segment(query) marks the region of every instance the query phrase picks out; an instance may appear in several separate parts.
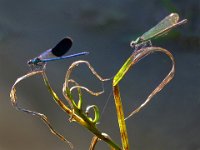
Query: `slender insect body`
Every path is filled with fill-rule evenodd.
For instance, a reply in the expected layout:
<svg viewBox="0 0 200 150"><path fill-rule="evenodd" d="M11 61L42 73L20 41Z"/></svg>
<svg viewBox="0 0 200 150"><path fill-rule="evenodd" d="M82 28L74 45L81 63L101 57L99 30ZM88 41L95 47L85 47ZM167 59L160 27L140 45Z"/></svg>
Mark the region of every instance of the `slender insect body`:
<svg viewBox="0 0 200 150"><path fill-rule="evenodd" d="M74 54L68 55L64 55L65 53L69 51L72 45L72 39L69 37L65 37L67 38L63 38L54 48L46 50L46 51L39 55L39 56L32 59L27 62L31 69L32 70L44 69L47 62L52 61L58 60L65 59L78 56L85 55L89 54L89 52L82 52Z"/></svg>
<svg viewBox="0 0 200 150"><path fill-rule="evenodd" d="M178 23L179 19L179 15L176 13L172 13L166 17L162 20L155 26L136 39L135 41L131 41L130 46L134 49L136 48L138 44L143 43L141 42L149 41L153 38L154 38L167 34L169 31L177 26L181 25L187 22L187 19L182 20L179 22Z"/></svg>

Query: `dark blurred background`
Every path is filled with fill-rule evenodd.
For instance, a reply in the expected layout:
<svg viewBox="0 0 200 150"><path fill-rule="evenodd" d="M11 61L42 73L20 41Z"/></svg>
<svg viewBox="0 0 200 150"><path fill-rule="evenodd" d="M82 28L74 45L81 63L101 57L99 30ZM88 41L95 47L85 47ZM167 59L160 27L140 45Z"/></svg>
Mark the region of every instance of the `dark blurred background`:
<svg viewBox="0 0 200 150"><path fill-rule="evenodd" d="M51 0L38 0L30 1L22 0L18 1L4 0L0 0L0 150L53 150L57 149L61 150L70 149L67 145L51 134L45 124L39 119L24 113L15 110L11 105L9 95L10 89L17 78L27 73L29 69L26 63L29 59L35 57L45 50L52 47L61 39L66 36L72 37L74 42L73 46L69 53L70 54L82 51L89 51L90 55L70 59L66 60L48 63L47 68L47 72L51 85L62 99L62 85L64 81L64 77L67 69L72 62L80 59L89 61L99 74L105 77L113 77L125 61L133 51L129 46L129 42L133 40L159 22L159 21L172 12L177 12L181 19L188 18L188 23L175 29L165 36L152 41L153 45L165 48L172 52L176 60L176 71L175 78L157 95L153 99L144 110L135 116L127 121L127 125L131 149L140 150L200 150L200 49L200 0L184 0L180 1L164 0L128 0L124 1L116 0L87 1ZM55 103L43 83L41 76L35 76L21 82L17 89L17 94L19 103L26 108L38 111L47 115L55 128L74 144L76 150L87 150L89 146L92 134L78 124L68 122L69 116L62 111ZM139 106L153 89L159 84L171 68L171 62L164 54L156 53L145 58L132 69L127 74L120 84L122 98L126 116L135 107ZM117 142L121 144L114 103L112 95L102 116L100 124L98 126L102 131L110 135ZM73 73L73 77L89 88L97 91L101 90L101 83L91 75L90 71L83 64ZM84 105L97 104L102 111L111 91L111 81L104 83L105 93L98 97L94 97L84 94ZM110 149L103 141L97 144L97 150Z"/></svg>

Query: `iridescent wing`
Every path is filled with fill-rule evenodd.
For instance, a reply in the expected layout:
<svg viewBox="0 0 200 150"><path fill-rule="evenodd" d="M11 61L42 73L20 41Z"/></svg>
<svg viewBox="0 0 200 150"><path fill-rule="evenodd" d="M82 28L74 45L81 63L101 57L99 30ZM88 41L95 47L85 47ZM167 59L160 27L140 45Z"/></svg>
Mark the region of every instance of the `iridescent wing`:
<svg viewBox="0 0 200 150"><path fill-rule="evenodd" d="M54 48L46 50L46 51L41 54L36 58L39 58L41 60L49 59L55 57L60 57L62 56L69 51L72 46L72 42L73 43L71 38L67 37L65 38L63 38Z"/></svg>
<svg viewBox="0 0 200 150"><path fill-rule="evenodd" d="M170 15L166 17L162 20L155 26L148 31L143 34L140 38L141 41L144 41L149 40L155 37L159 36L168 32L173 28L179 25L183 24L187 22L187 20L185 19L179 22L178 23L179 19L179 15L176 13L171 13Z"/></svg>

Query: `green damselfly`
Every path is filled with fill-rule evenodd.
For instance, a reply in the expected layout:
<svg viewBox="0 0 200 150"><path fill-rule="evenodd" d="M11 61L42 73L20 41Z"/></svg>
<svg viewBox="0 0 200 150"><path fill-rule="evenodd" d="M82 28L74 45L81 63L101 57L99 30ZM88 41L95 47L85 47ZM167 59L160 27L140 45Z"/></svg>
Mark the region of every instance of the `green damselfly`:
<svg viewBox="0 0 200 150"><path fill-rule="evenodd" d="M164 34L165 34L175 27L183 24L187 22L187 19L186 19L179 21L179 15L176 13L172 13L166 17L162 20L155 26L146 32L141 36L136 39L135 41L131 41L130 46L133 48L138 49L138 45L140 48L145 42L145 44L144 47L148 41L149 42L151 43L150 39L155 38Z"/></svg>

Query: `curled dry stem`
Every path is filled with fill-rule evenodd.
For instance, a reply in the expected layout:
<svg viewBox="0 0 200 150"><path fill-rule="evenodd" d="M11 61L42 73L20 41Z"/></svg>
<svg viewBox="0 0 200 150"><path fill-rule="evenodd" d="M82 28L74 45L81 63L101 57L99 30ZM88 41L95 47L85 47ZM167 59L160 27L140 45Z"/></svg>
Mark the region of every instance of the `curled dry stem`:
<svg viewBox="0 0 200 150"><path fill-rule="evenodd" d="M175 61L173 55L167 50L163 48L159 47L145 47L133 52L132 54L127 60L115 76L113 80L113 91L115 102L117 112L118 122L119 125L123 149L129 150L128 135L127 133L125 119L127 119L129 118L140 111L153 97L154 96L159 92L171 81L174 76L175 70ZM154 52L161 52L165 54L171 59L172 63L172 67L170 71L160 84L154 89L147 98L144 103L143 103L137 108L130 113L130 115L124 119L124 115L122 103L120 95L119 84L119 83L121 80L131 67L132 67L143 58Z"/></svg>
<svg viewBox="0 0 200 150"><path fill-rule="evenodd" d="M104 87L103 90L99 92L95 92L83 86L81 86L75 81L71 79L70 78L71 74L75 68L79 66L79 64L86 64L92 73L92 74L96 76L97 78L98 79L103 82L106 81L111 80L109 79L105 79L100 76L90 64L89 62L82 60L78 60L80 61L77 61L71 64L68 70L67 71L65 78L65 81L63 85L63 94L66 99L68 102L71 108L74 108L74 103L73 105L71 94L72 90L77 89L79 92L81 88L82 89L89 93L90 94L95 96L99 96L100 94L104 93ZM70 88L69 85L70 82L76 83L74 84L76 85ZM102 86L103 88L103 85Z"/></svg>
<svg viewBox="0 0 200 150"><path fill-rule="evenodd" d="M173 79L175 72L175 61L173 55L167 50L163 48L159 47L149 47L142 49L138 52L140 53L136 52L135 58L137 58L133 60L133 64L132 65L136 64L137 62L143 58L151 53L157 52L161 52L165 54L169 57L172 62L172 66L170 71L169 72L159 85L152 91L144 102L137 108L128 115L125 119L125 120L129 118L140 111L148 102L150 102L151 99L159 92ZM139 57L138 55L139 53Z"/></svg>
<svg viewBox="0 0 200 150"><path fill-rule="evenodd" d="M82 125L92 132L94 134L100 139L101 139L107 143L112 147L117 150L121 150L121 148L117 145L109 138L105 136L96 128L96 124L98 120L98 116L92 120L87 117L87 115L81 111L78 113L73 109L68 108L63 102L57 95L51 87L45 72L44 70L40 71L34 71L27 74L17 79L12 88L10 94L12 104L17 110L21 110L22 111L38 117L44 121L44 122L49 128L52 133L58 137L63 141L67 142L72 149L73 147L72 143L67 140L53 128L45 115L37 112L25 109L19 106L18 106L17 102L16 89L16 85L21 81L27 78L37 74L41 74L45 83L46 86L52 96L54 100L62 109L64 111L68 114L73 118L73 121L75 121ZM71 93L73 89L77 89L78 90L79 98L82 102L82 98L81 89L83 89L90 93L93 93L91 94L97 96L102 93L100 92L96 92L96 93L86 88L81 86L73 80L68 78L71 73L73 68L74 68L73 65L77 66L79 63L83 63L87 64L90 69L95 76L102 81L106 81L110 79L104 79L98 75L90 65L88 62L84 61L79 61L74 63L73 63L66 76L67 76L64 85L64 91L68 94L64 95L68 97L70 101L73 101L72 95ZM68 86L68 83L73 83L75 86L71 88L71 92ZM99 110L94 107L92 107L96 114L98 115L98 111Z"/></svg>
<svg viewBox="0 0 200 150"><path fill-rule="evenodd" d="M88 111L92 108L94 111L95 115L94 119L91 119L88 115L87 117L87 112L83 112L82 107L82 97L81 90L85 90L87 92L92 95L97 96L103 93L104 92L104 88L102 91L98 92L94 92L85 87L80 85L75 81L71 79L70 78L72 72L74 68L78 66L80 64L86 64L92 73L94 75L102 82L110 80L111 79L105 79L103 78L99 75L98 74L90 64L90 63L86 61L81 60L73 63L72 64L67 71L65 78L65 81L63 85L63 94L66 99L71 107L72 111L73 114L71 116L72 120L77 122L84 126L94 134L97 138L102 140L109 144L112 147L117 150L120 150L121 148L113 142L111 138L109 138L101 133L96 127L96 125L99 119L99 112L98 107L93 105L88 107L89 108L85 110ZM72 92L75 89L77 89L79 96L79 100L78 105L76 105L73 99ZM78 121L75 117L74 119L74 115L76 115L82 118L83 122ZM75 85L71 87L70 88L69 83L73 83Z"/></svg>
<svg viewBox="0 0 200 150"><path fill-rule="evenodd" d="M16 91L17 93L16 89L16 85L23 80L30 77L35 75L38 74L42 74L44 73L44 69L43 71L35 71L28 73L27 74L23 76L18 78L13 85L10 93L11 102L14 107L18 110L32 115L35 116L39 117L47 126L50 129L51 133L55 135L60 139L65 142L69 144L70 148L74 148L73 147L72 143L68 141L65 137L56 131L49 121L46 115L43 114L38 112L29 110L22 107L18 105Z"/></svg>

